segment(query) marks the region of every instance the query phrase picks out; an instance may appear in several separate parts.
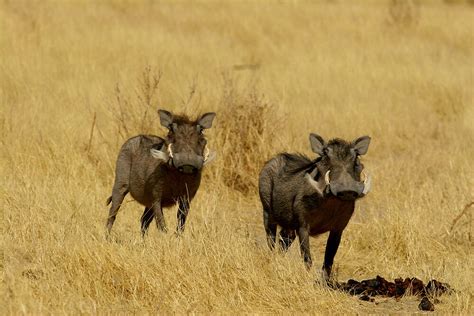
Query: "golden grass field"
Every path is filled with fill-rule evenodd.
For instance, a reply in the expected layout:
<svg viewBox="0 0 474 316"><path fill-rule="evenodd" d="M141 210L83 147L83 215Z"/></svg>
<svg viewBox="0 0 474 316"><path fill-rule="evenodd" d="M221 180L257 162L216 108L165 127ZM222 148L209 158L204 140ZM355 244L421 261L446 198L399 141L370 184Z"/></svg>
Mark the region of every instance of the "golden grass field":
<svg viewBox="0 0 474 316"><path fill-rule="evenodd" d="M0 206L3 217L1 310L6 314L149 313L363 313L415 313L419 300L408 295L400 300L378 299L375 305L314 283L323 259L326 235L311 239L314 267L307 273L295 244L287 254L271 253L266 246L261 207L256 188L257 174L265 161L280 151L311 153L308 138L309 132L351 140L366 134L373 138L364 163L373 176L373 191L357 204L355 215L346 229L335 262L338 280L373 278L378 274L388 279L416 276L426 282L431 278L450 283L457 292L441 297L436 309L439 313L473 314L474 277L473 210L463 207L474 200L474 81L474 6L467 1L409 1L407 5L386 1L192 1L51 1L1 0L0 5L0 110L1 173ZM205 170L203 182L192 207L184 236L175 237L176 209L167 209L166 217L171 233L160 234L153 223L145 241L141 238L139 220L143 208L127 196L113 229L111 240L105 240L106 202L112 188L116 155L124 140L139 133L166 135L155 112L159 108L196 115L207 110L218 112L214 127L207 132L210 147L218 151L218 159Z"/></svg>

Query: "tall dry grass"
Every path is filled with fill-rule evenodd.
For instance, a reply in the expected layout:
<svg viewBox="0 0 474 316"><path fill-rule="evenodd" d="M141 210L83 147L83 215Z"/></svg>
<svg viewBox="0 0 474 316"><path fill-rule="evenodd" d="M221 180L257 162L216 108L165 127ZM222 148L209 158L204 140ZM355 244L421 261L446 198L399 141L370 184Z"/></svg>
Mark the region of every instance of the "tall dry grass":
<svg viewBox="0 0 474 316"><path fill-rule="evenodd" d="M432 277L449 283L457 290L435 307L441 312L472 314L473 276L472 208L462 212L464 205L474 200L472 159L474 155L473 58L473 7L462 1L409 1L408 7L399 1L227 2L73 1L2 1L0 8L0 91L1 191L0 208L3 215L1 307L8 314L147 312L239 312L378 313L418 311L414 297L368 303L313 283L324 252L326 235L310 240L316 265L306 273L296 245L285 255L270 253L266 247L255 180L262 163L279 151L310 153L307 134L314 131L328 138L336 136L351 139L368 133L373 140L364 162L374 176L374 192L358 203L355 215L344 234L335 264L339 280L351 278L414 276L427 280ZM148 239L141 240L139 229L140 206L128 198L118 216L111 241L104 240L105 198L110 194L116 155L123 140L137 133L165 134L156 117L157 107L194 115L210 110L218 112L215 126L207 132L210 146L218 151L218 160L206 170L202 187L194 200L185 234L180 238L151 229ZM175 226L176 209L166 210L168 226Z"/></svg>

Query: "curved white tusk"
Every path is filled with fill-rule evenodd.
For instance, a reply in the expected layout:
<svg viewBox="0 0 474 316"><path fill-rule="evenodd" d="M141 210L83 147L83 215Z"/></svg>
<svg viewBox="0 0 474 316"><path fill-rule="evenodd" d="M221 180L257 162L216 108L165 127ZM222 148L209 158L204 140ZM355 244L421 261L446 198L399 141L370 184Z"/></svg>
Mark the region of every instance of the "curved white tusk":
<svg viewBox="0 0 474 316"><path fill-rule="evenodd" d="M208 151L208 155L207 153L205 160L204 158L204 166L208 165L209 163L213 161L216 157L217 156L216 151Z"/></svg>
<svg viewBox="0 0 474 316"><path fill-rule="evenodd" d="M325 174L324 180L325 180L326 185L330 185L330 181L329 177L330 171L329 169Z"/></svg>
<svg viewBox="0 0 474 316"><path fill-rule="evenodd" d="M364 188L362 193L365 195L369 193L371 188L371 177L364 172L366 171L362 171L362 175L363 174L365 179L364 180Z"/></svg>
<svg viewBox="0 0 474 316"><path fill-rule="evenodd" d="M205 163L207 160L208 160L210 151L209 152L209 148L206 146L205 148L203 158Z"/></svg>
<svg viewBox="0 0 474 316"><path fill-rule="evenodd" d="M150 149L150 152L153 158L167 162L169 159L169 155L165 152L155 149L151 148L153 149Z"/></svg>
<svg viewBox="0 0 474 316"><path fill-rule="evenodd" d="M172 144L170 143L167 148L168 153L170 158L172 159L173 157Z"/></svg>
<svg viewBox="0 0 474 316"><path fill-rule="evenodd" d="M309 173L306 173L305 176L306 179L309 183L317 192L319 194L322 196L324 195L323 193L323 189L320 188L320 184L316 181L313 178Z"/></svg>

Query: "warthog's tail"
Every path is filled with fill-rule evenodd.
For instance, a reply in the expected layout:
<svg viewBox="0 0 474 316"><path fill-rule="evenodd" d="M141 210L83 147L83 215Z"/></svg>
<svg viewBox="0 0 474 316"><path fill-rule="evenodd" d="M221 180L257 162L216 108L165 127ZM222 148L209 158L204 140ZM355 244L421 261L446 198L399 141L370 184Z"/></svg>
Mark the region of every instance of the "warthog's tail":
<svg viewBox="0 0 474 316"><path fill-rule="evenodd" d="M106 205L109 205L110 204L112 200L112 196L108 197L108 199L106 201Z"/></svg>

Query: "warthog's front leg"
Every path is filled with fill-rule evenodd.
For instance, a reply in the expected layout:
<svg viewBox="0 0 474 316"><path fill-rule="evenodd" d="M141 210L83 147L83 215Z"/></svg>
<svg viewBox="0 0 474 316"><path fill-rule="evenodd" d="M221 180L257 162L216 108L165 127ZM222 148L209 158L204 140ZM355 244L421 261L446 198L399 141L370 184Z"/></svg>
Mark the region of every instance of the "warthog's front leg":
<svg viewBox="0 0 474 316"><path fill-rule="evenodd" d="M302 225L298 230L298 235L300 243L300 247L301 253L304 259L305 264L308 270L309 269L310 269L312 265L312 260L310 252L309 239L309 234L308 227L305 226L307 225Z"/></svg>
<svg viewBox="0 0 474 316"><path fill-rule="evenodd" d="M179 234L183 232L184 231L186 219L189 212L189 207L190 207L188 199L185 197L181 198L180 197L178 203L177 220L177 227L176 232Z"/></svg>
<svg viewBox="0 0 474 316"><path fill-rule="evenodd" d="M150 224L154 217L153 210L150 208L145 207L144 213L143 214L141 218L141 228L142 236L144 236L147 231Z"/></svg>
<svg viewBox="0 0 474 316"><path fill-rule="evenodd" d="M342 234L342 232L336 231L331 231L328 238L326 246L324 261L322 270L322 274L325 281L328 282L330 279L333 262L339 246Z"/></svg>
<svg viewBox="0 0 474 316"><path fill-rule="evenodd" d="M166 225L164 218L163 212L161 207L161 203L159 201L154 203L152 207L148 208L146 206L143 214L141 218L141 227L142 235L144 236L147 231L150 224L154 217L156 220L156 224L158 229L164 232L168 231L167 230Z"/></svg>
<svg viewBox="0 0 474 316"><path fill-rule="evenodd" d="M280 233L279 234L279 244L282 251L287 251L289 247L290 247L296 237L296 235L295 230L291 229L281 229Z"/></svg>

